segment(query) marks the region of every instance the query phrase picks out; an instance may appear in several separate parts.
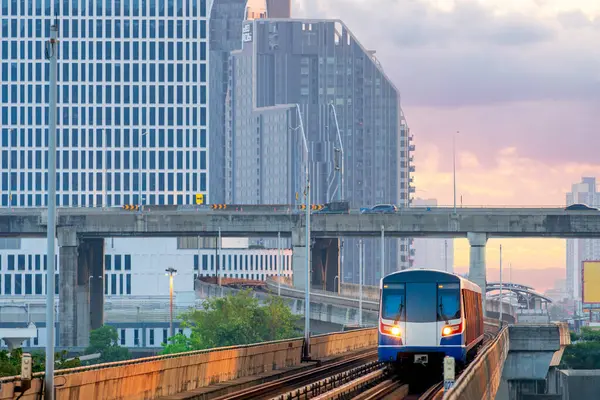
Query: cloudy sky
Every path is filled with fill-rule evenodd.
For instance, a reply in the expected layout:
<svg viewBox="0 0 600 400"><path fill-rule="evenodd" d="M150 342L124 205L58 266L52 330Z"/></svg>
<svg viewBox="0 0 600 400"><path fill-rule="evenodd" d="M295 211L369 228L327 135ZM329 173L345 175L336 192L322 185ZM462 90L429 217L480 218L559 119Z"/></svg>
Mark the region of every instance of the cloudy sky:
<svg viewBox="0 0 600 400"><path fill-rule="evenodd" d="M374 50L389 76L401 91L403 108L415 137L417 149L415 156L417 197L437 198L443 204L452 204L452 138L456 133L458 193L465 205L564 205L566 191L583 176L600 176L600 0L293 0L295 17L340 18L366 47ZM563 240L503 240L504 260L512 262L514 269L522 269L520 277L531 282L543 268L553 272L547 287L564 274L565 248ZM459 269L468 265L468 243L464 240L456 240L456 265ZM488 266L497 267L499 240L490 240L488 244Z"/></svg>

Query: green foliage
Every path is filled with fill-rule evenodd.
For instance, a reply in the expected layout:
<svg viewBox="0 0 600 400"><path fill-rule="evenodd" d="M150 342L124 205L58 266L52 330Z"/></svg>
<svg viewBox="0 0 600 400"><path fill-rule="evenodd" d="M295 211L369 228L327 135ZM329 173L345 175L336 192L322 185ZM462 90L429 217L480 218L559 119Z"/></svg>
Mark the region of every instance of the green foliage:
<svg viewBox="0 0 600 400"><path fill-rule="evenodd" d="M21 361L23 352L20 347L9 352L5 350L0 351L0 377L7 376L12 376L19 375L21 371ZM64 351L55 354L55 370L79 367L81 363L78 357L68 360L68 353ZM33 372L43 372L45 369L45 352L32 352L32 359L33 363L32 368Z"/></svg>
<svg viewBox="0 0 600 400"><path fill-rule="evenodd" d="M170 354L179 353L187 351L193 350L190 338L182 334L179 333L168 339L168 343L162 343L163 349L161 354Z"/></svg>
<svg viewBox="0 0 600 400"><path fill-rule="evenodd" d="M569 369L600 369L600 342L596 341L582 341L567 347L563 355L560 368Z"/></svg>
<svg viewBox="0 0 600 400"><path fill-rule="evenodd" d="M273 296L269 297L265 303L261 305L257 298L253 298L250 289L220 298L211 298L205 301L200 309L190 311L182 315L183 325L190 328L192 332L189 338L182 335L177 335L169 340L168 344L164 345L163 353L168 354L176 352L255 343L289 338L298 336L299 332L296 326L297 317L295 317L281 299Z"/></svg>
<svg viewBox="0 0 600 400"><path fill-rule="evenodd" d="M574 343L566 348L561 361L561 368L576 369L600 369L600 331L592 329L588 327L582 327L580 333L570 332L572 342Z"/></svg>
<svg viewBox="0 0 600 400"><path fill-rule="evenodd" d="M94 363L98 362L100 363L126 360L131 358L130 352L127 348L119 346L118 341L118 334L116 328L106 325L91 331L90 336L90 343L85 352L87 354L101 353L100 359L94 361Z"/></svg>

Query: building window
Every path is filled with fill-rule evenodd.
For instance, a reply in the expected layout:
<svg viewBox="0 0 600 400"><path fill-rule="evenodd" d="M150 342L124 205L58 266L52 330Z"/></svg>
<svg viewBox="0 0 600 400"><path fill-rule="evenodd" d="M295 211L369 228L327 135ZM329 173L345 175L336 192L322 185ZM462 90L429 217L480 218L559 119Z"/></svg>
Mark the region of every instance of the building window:
<svg viewBox="0 0 600 400"><path fill-rule="evenodd" d="M152 346L155 344L154 341L154 329L150 329L149 334L149 345Z"/></svg>
<svg viewBox="0 0 600 400"><path fill-rule="evenodd" d="M139 335L139 329L134 329L134 346L140 346Z"/></svg>
<svg viewBox="0 0 600 400"><path fill-rule="evenodd" d="M121 329L120 332L120 344L123 346L125 346L126 342L126 331L125 329Z"/></svg>
<svg viewBox="0 0 600 400"><path fill-rule="evenodd" d="M163 329L162 335L163 341L162 339L162 343L167 343L168 336L167 331L167 329Z"/></svg>

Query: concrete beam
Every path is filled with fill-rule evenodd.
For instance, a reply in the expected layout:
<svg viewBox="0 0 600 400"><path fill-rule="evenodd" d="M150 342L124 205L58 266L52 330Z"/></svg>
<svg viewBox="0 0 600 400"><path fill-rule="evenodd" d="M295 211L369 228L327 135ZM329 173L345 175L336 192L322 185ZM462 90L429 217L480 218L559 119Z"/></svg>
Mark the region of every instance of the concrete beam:
<svg viewBox="0 0 600 400"><path fill-rule="evenodd" d="M466 237L468 233L484 233L489 237L565 237L600 238L600 212L569 212L562 209L504 209L500 208L480 209L460 208L455 216L452 209L431 209L410 208L394 214L362 214L353 212L347 215L315 214L311 220L311 229L313 237L379 237L384 226L386 237L417 237L421 236ZM172 210L164 211L158 206L140 213L134 213L115 208L62 208L58 210L58 226L73 226L81 237L150 236L215 236L221 227L223 236L276 236L279 231L285 236L290 237L293 231L302 227L304 214L291 212L273 212L249 213L230 211L214 211L204 210L180 211ZM0 236L41 236L45 234L45 222L42 216L45 209L28 208L20 210L0 210Z"/></svg>

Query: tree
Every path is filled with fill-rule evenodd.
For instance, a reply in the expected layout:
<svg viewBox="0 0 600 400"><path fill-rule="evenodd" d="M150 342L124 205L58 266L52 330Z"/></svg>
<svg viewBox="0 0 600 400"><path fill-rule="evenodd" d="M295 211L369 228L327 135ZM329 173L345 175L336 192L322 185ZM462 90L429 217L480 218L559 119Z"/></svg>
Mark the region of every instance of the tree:
<svg viewBox="0 0 600 400"><path fill-rule="evenodd" d="M297 319L280 298L270 296L264 304L260 304L259 300L253 297L250 290L245 290L225 297L208 299L203 303L202 308L188 312L182 315L182 325L191 329L191 334L189 338L179 334L169 339L169 343L164 346L163 354L176 352L255 343L273 340L284 339L297 336L300 332L296 326Z"/></svg>
<svg viewBox="0 0 600 400"><path fill-rule="evenodd" d="M106 325L91 331L90 336L90 343L88 347L85 351L86 354L91 354L100 353L99 363L126 360L131 358L130 352L127 348L119 346L118 341L118 334L116 328Z"/></svg>
<svg viewBox="0 0 600 400"><path fill-rule="evenodd" d="M600 369L600 342L596 341L583 341L567 347L562 357L560 368L571 369Z"/></svg>
<svg viewBox="0 0 600 400"><path fill-rule="evenodd" d="M20 347L9 352L5 350L0 351L0 377L7 376L13 376L21 374L21 361L23 352ZM78 357L68 359L68 353L65 351L55 353L55 369L57 370L77 367L82 365ZM32 353L32 372L43 372L45 369L45 353L40 351Z"/></svg>

